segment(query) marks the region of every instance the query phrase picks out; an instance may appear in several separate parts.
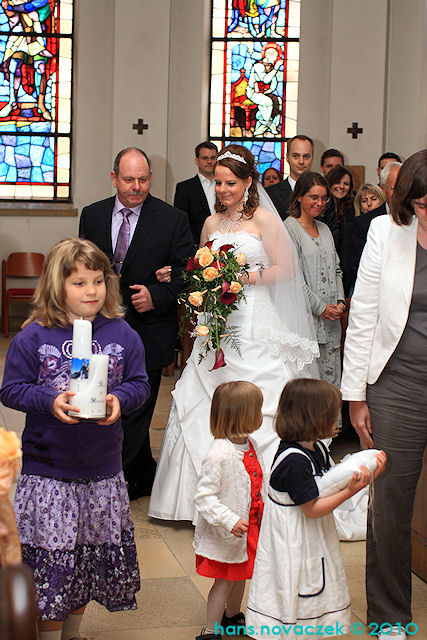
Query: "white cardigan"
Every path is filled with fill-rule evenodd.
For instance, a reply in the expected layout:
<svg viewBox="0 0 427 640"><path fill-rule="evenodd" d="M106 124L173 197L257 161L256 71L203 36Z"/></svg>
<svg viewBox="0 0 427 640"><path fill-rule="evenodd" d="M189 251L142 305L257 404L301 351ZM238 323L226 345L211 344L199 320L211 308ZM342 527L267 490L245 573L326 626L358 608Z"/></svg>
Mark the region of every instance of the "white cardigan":
<svg viewBox="0 0 427 640"><path fill-rule="evenodd" d="M195 504L198 514L193 545L197 554L210 559L228 563L240 563L247 560L247 535L240 538L233 535L231 531L239 519L248 520L251 502L251 484L249 475L244 467L243 460L244 453L235 448L233 444L227 439L215 439L203 460L195 497ZM259 452L253 439L248 438L253 445L259 462L263 471L262 499L265 500L267 483Z"/></svg>
<svg viewBox="0 0 427 640"><path fill-rule="evenodd" d="M366 385L375 383L397 346L406 325L413 291L416 257L418 221L415 215L409 226L397 225L389 214L372 219L366 244L361 259L354 294L351 300L349 323L345 341L343 371L341 386L343 400L366 401Z"/></svg>

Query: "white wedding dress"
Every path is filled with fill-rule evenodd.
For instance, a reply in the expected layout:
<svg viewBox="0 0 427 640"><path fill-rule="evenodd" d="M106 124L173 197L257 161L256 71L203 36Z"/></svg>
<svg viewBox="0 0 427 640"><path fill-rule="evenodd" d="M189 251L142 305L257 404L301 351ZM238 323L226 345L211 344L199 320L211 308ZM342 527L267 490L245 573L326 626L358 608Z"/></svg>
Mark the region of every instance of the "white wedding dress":
<svg viewBox="0 0 427 640"><path fill-rule="evenodd" d="M264 324L267 333L280 322L270 296L269 287L258 285L245 288L246 300L241 301L238 308L228 318L228 325L237 327L241 355L227 342L223 348L226 366L210 372L215 360L214 351L210 351L205 359L198 365L199 354L202 350L203 338L196 338L192 353L174 391L169 417L160 454L148 512L151 517L174 520L194 520L195 513L193 498L202 460L206 454L212 441L209 423L211 401L215 388L222 382L241 380L250 381L259 386L264 396L262 411L263 422L260 428L252 434L261 451L264 468L267 474L280 441L272 426L281 392L286 382L298 373L291 362L272 355L272 351L266 343L253 338L253 323L255 318L258 329ZM234 244L237 251L245 253L251 271L269 267L270 262L260 237L242 230L224 234L217 231L210 236L214 250L226 243Z"/></svg>

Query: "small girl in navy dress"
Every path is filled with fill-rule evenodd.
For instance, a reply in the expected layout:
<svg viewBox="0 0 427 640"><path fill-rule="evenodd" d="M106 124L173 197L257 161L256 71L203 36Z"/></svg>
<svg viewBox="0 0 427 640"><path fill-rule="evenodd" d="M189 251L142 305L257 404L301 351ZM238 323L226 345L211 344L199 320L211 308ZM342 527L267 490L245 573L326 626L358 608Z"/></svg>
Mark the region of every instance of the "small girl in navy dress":
<svg viewBox="0 0 427 640"><path fill-rule="evenodd" d="M331 467L327 448L319 439L335 435L341 403L341 392L327 381L301 378L289 381L282 391L276 417L276 429L281 441L272 465L265 511L260 534L252 582L250 588L246 618L248 636L253 637L305 640L325 635L323 631L329 627L328 637L347 633L350 622L350 600L342 557L332 511L368 484L371 478L368 469L363 466L355 472L345 488L327 497L320 497L315 478L321 475ZM386 459L383 451L377 454L377 467L374 477L383 471Z"/></svg>
<svg viewBox="0 0 427 640"><path fill-rule="evenodd" d="M132 412L144 403L149 394L144 349L140 338L123 319L117 276L112 272L107 256L91 242L73 238L60 241L49 251L34 298L34 307L21 332L12 340L7 356L0 398L5 405L27 413L23 438L23 466L14 503L24 560L34 571L41 640L66 640L79 637L79 628L85 606L91 600L95 600L111 611L136 608L135 593L140 589L139 572L128 498L121 466L122 427L120 417L121 411ZM75 410L69 388L73 322L77 317L92 321L92 348L94 352L108 354L115 367L109 369L106 419L96 422L71 417L66 411Z"/></svg>
<svg viewBox="0 0 427 640"><path fill-rule="evenodd" d="M263 472L255 442L247 435L258 429L262 422L261 408L263 400L262 391L255 385L245 380L220 384L215 390L212 401L210 419L210 427L214 440L202 464L195 497L195 503L198 513L194 542L196 553L196 570L201 575L215 579L207 600L207 625L196 639L221 639L220 626L225 630L229 626L244 629L245 619L240 610L246 580L252 576L263 506Z"/></svg>

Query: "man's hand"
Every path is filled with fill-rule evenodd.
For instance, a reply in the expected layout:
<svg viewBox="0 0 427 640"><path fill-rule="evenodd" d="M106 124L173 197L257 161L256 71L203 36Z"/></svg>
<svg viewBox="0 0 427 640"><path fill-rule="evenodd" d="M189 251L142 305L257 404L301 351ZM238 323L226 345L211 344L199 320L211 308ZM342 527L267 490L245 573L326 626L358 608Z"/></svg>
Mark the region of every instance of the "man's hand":
<svg viewBox="0 0 427 640"><path fill-rule="evenodd" d="M70 398L76 394L70 391L65 392L60 394L54 399L52 410L54 417L55 417L62 422L69 424L77 424L79 421L79 419L75 417L67 415L67 411L81 412L79 408L71 405L69 403Z"/></svg>
<svg viewBox="0 0 427 640"><path fill-rule="evenodd" d="M153 309L153 305L151 295L149 291L145 285L133 284L129 288L138 292L131 296L132 303L137 311L140 313L144 313Z"/></svg>

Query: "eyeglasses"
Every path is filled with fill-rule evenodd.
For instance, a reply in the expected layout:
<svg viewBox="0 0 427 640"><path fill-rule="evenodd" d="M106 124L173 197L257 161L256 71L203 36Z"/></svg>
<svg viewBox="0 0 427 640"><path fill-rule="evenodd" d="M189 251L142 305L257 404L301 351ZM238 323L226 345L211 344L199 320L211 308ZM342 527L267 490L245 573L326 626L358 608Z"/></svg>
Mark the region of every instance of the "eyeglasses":
<svg viewBox="0 0 427 640"><path fill-rule="evenodd" d="M319 201L324 204L326 204L329 202L329 198L327 196L313 195L308 195L308 197L313 203Z"/></svg>

